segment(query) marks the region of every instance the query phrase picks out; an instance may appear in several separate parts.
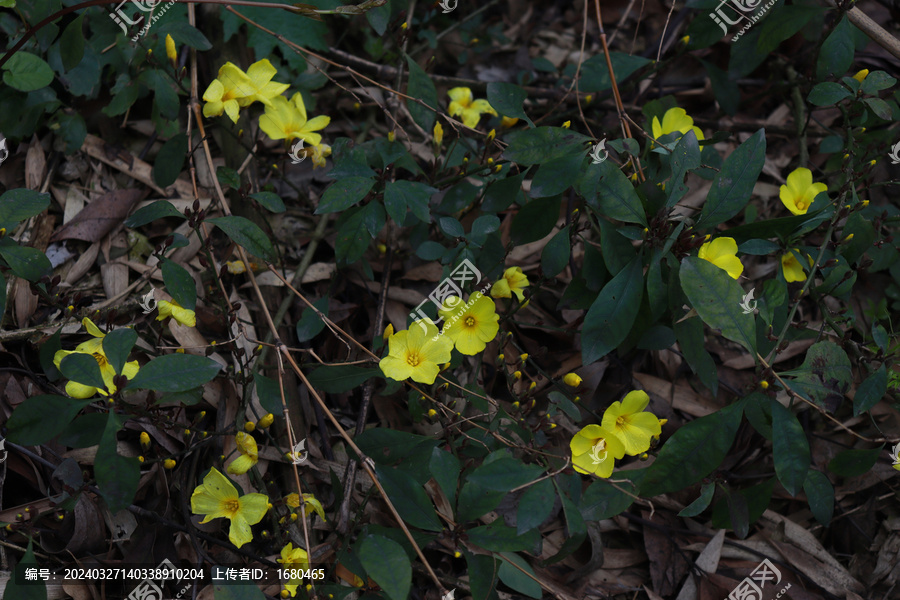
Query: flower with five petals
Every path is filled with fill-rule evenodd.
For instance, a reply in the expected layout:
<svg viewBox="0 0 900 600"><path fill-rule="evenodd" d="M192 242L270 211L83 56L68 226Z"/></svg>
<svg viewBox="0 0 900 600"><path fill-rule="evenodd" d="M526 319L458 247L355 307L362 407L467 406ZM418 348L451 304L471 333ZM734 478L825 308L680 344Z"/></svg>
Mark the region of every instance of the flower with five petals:
<svg viewBox="0 0 900 600"><path fill-rule="evenodd" d="M259 122L260 128L273 140L285 139L288 144L298 137L311 146L318 146L321 142L322 138L320 134L313 132L324 129L330 124L330 116L318 116L312 119L308 119L306 110L301 93L296 91L289 102L284 96L277 96L272 99L271 104L266 106L265 114L260 117Z"/></svg>
<svg viewBox="0 0 900 600"><path fill-rule="evenodd" d="M780 187L780 198L784 205L795 215L806 214L809 208L818 194L827 191L827 186L823 183L813 183L812 174L809 169L800 166L787 176L786 184Z"/></svg>
<svg viewBox="0 0 900 600"><path fill-rule="evenodd" d="M788 252L781 256L781 263L785 279L787 283L805 281L807 276L802 266L795 256L793 252ZM810 266L813 266L813 258L807 255ZM798 252L800 250L794 249Z"/></svg>
<svg viewBox="0 0 900 600"><path fill-rule="evenodd" d="M283 565L283 571L293 574L298 574L304 570L309 570L308 553L303 549L298 547L293 549L291 541L280 552L280 558L276 560ZM297 588L302 582L302 578L290 578L284 587L293 598L296 594Z"/></svg>
<svg viewBox="0 0 900 600"><path fill-rule="evenodd" d="M738 250L736 242L733 238L725 237L720 237L705 243L699 248L698 257L708 261L727 272L733 279L738 279L743 271L743 265L740 260L736 255Z"/></svg>
<svg viewBox="0 0 900 600"><path fill-rule="evenodd" d="M524 301L524 296L523 291L529 284L528 279L520 267L515 266L505 270L503 277L496 282L491 288L490 295L495 298L510 298L514 293L520 302Z"/></svg>
<svg viewBox="0 0 900 600"><path fill-rule="evenodd" d="M642 453L649 449L652 437L661 435L661 427L660 420L650 412L643 412L649 403L649 397L644 391L636 390L627 394L622 401L613 402L604 413L602 421L602 427L613 434L623 444L626 454L634 456Z"/></svg>
<svg viewBox="0 0 900 600"><path fill-rule="evenodd" d="M593 474L607 479L613 471L615 459L621 459L625 453L625 449L621 441L609 430L599 425L591 424L578 431L570 443L573 466L577 472L585 474Z"/></svg>
<svg viewBox="0 0 900 600"><path fill-rule="evenodd" d="M58 369L62 361L68 355L81 353L91 355L98 363L101 375L107 390L69 380L65 387L66 391L72 398L83 399L92 397L98 393L105 396L116 392L117 388L113 382L116 373L114 367L109 362L102 345L105 334L86 316L82 321L84 328L95 338L78 345L74 351L59 350L54 355L54 363ZM132 380L139 370L139 363L136 361L126 362L122 370L122 375Z"/></svg>
<svg viewBox="0 0 900 600"><path fill-rule="evenodd" d="M160 321L170 317L186 327L194 327L196 323L195 311L181 307L175 300L169 301L162 300L158 302L159 313L155 320Z"/></svg>
<svg viewBox="0 0 900 600"><path fill-rule="evenodd" d="M443 333L453 341L457 350L463 354L474 355L484 350L488 342L494 339L499 330L499 315L497 315L494 301L479 292L474 292L471 296L468 303L464 304L461 299L455 296L448 297L439 313L444 320Z"/></svg>
<svg viewBox="0 0 900 600"><path fill-rule="evenodd" d="M654 117L651 125L652 129L653 137L657 139L667 134L675 132L679 132L683 135L692 129L694 131L698 141L703 140L704 136L702 130L693 124L693 119L688 115L684 109L677 107L666 110L661 125L658 117Z"/></svg>
<svg viewBox="0 0 900 600"><path fill-rule="evenodd" d="M230 520L229 540L238 548L252 540L251 526L260 522L269 508L268 499L264 494L252 493L241 496L231 482L215 468L211 468L201 484L193 492L191 498L191 509L193 514L206 516L200 523L206 523L214 519L224 517Z"/></svg>
<svg viewBox="0 0 900 600"><path fill-rule="evenodd" d="M245 98L252 91L252 83L248 75L230 61L220 68L217 78L213 80L203 95L203 99L206 103L203 109L203 113L206 118L220 115L224 112L235 124L238 119L240 105L239 100Z"/></svg>
<svg viewBox="0 0 900 600"><path fill-rule="evenodd" d="M411 325L410 329L397 332L389 337L388 342L389 354L379 361L379 366L385 375L395 380L401 381L411 378L418 383L433 384L440 370L439 365L450 361L453 343L447 336L439 335L437 327L429 320L418 320Z"/></svg>
<svg viewBox="0 0 900 600"><path fill-rule="evenodd" d="M482 114L490 114L494 116L498 116L496 110L484 99L474 99L471 89L464 87L457 87L449 90L448 94L451 100L449 107L449 112L451 116L455 116L462 115L462 120L466 127L474 128L477 126Z"/></svg>

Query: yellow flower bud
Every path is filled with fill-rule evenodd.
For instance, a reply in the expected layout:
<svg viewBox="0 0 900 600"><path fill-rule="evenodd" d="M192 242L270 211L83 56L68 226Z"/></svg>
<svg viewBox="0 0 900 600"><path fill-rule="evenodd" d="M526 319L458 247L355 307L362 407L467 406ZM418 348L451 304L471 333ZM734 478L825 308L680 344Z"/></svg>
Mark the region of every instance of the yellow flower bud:
<svg viewBox="0 0 900 600"><path fill-rule="evenodd" d="M188 436L191 434L191 430L189 428L185 428L183 432L184 432L184 435Z"/></svg>
<svg viewBox="0 0 900 600"><path fill-rule="evenodd" d="M514 410L518 410L520 406L520 404L518 401L514 401L516 402L513 402L512 406Z"/></svg>
<svg viewBox="0 0 900 600"><path fill-rule="evenodd" d="M496 173L500 173L502 169L502 165L498 164L494 167L494 172Z"/></svg>
<svg viewBox="0 0 900 600"><path fill-rule="evenodd" d="M280 597L285 599L290 597L290 592L286 589L285 589L280 592Z"/></svg>
<svg viewBox="0 0 900 600"><path fill-rule="evenodd" d="M856 80L860 83L862 83L865 79L869 73L869 69L865 69L858 71L852 78Z"/></svg>
<svg viewBox="0 0 900 600"><path fill-rule="evenodd" d="M769 383L766 381L764 380L760 382L760 387L765 390L769 388Z"/></svg>
<svg viewBox="0 0 900 600"><path fill-rule="evenodd" d="M257 422L257 427L263 429L267 428L273 424L274 420L274 416L272 413L268 413Z"/></svg>
<svg viewBox="0 0 900 600"><path fill-rule="evenodd" d="M145 462L145 458L142 456L138 456L138 459L140 463L144 463Z"/></svg>
<svg viewBox="0 0 900 600"><path fill-rule="evenodd" d="M185 353L185 349L183 348L178 348L177 350L176 348L176 353L183 354Z"/></svg>
<svg viewBox="0 0 900 600"><path fill-rule="evenodd" d="M557 424L552 422L550 424L550 429L556 428L557 426Z"/></svg>
<svg viewBox="0 0 900 600"><path fill-rule="evenodd" d="M460 558L462 556L461 554L458 550L454 552L454 557L456 558Z"/></svg>
<svg viewBox="0 0 900 600"><path fill-rule="evenodd" d="M495 129L491 129L487 136L487 142L488 144L492 142L495 138L496 137L496 133Z"/></svg>
<svg viewBox="0 0 900 600"><path fill-rule="evenodd" d="M579 386L580 386L583 380L580 376L573 372L568 374L564 376L563 380L566 385L577 388Z"/></svg>
<svg viewBox="0 0 900 600"><path fill-rule="evenodd" d="M562 124L562 128L569 129L571 124L571 121L567 120Z"/></svg>
<svg viewBox="0 0 900 600"><path fill-rule="evenodd" d="M536 382L531 382L529 386L529 392L533 391L536 387L537 386Z"/></svg>
<svg viewBox="0 0 900 600"><path fill-rule="evenodd" d="M390 336L394 334L394 330L393 326L390 322L385 328L383 334L383 341L387 341Z"/></svg>
<svg viewBox="0 0 900 600"><path fill-rule="evenodd" d="M868 206L870 201L868 200L864 200L862 203L862 207L864 208Z"/></svg>
<svg viewBox="0 0 900 600"><path fill-rule="evenodd" d="M649 454L645 452L640 455L640 459L641 461L645 461L648 460L649 456Z"/></svg>
<svg viewBox="0 0 900 600"><path fill-rule="evenodd" d="M436 122L433 129L433 134L434 142L436 146L440 147L442 143L444 134L443 129L440 123Z"/></svg>
<svg viewBox="0 0 900 600"><path fill-rule="evenodd" d="M473 45L477 44L479 42L479 38L476 37L471 39L470 44Z"/></svg>
<svg viewBox="0 0 900 600"><path fill-rule="evenodd" d="M593 95L589 94L585 97L585 104L590 104L593 100Z"/></svg>
<svg viewBox="0 0 900 600"><path fill-rule="evenodd" d="M389 132L387 137L389 142L394 142L395 140L395 133L393 130Z"/></svg>
<svg viewBox="0 0 900 600"><path fill-rule="evenodd" d="M163 464L165 469L169 469L169 470L173 469L176 465L177 464L175 460L173 459L166 459Z"/></svg>
<svg viewBox="0 0 900 600"><path fill-rule="evenodd" d="M525 362L529 358L529 354L528 353L524 353L519 356L520 361Z"/></svg>
<svg viewBox="0 0 900 600"><path fill-rule="evenodd" d="M573 400L573 402L580 402L581 399L580 396L575 396Z"/></svg>
<svg viewBox="0 0 900 600"><path fill-rule="evenodd" d="M386 254L387 250L387 248L385 244L382 243L378 243L376 247L380 254L382 255Z"/></svg>
<svg viewBox="0 0 900 600"><path fill-rule="evenodd" d="M144 452L148 452L150 445L150 435L146 432L141 432L140 437L140 443L142 448Z"/></svg>
<svg viewBox="0 0 900 600"><path fill-rule="evenodd" d="M494 161L494 159L489 157L488 159L487 157L487 164L489 165L493 165Z"/></svg>
<svg viewBox="0 0 900 600"><path fill-rule="evenodd" d="M500 361L504 361L505 357L504 353L500 353L498 356L498 360Z"/></svg>
<svg viewBox="0 0 900 600"><path fill-rule="evenodd" d="M853 232L846 237L844 241L847 242L851 241L854 237L854 236Z"/></svg>
<svg viewBox="0 0 900 600"><path fill-rule="evenodd" d="M428 413L427 413L429 418L435 418L437 415L437 411L434 409L429 409Z"/></svg>
<svg viewBox="0 0 900 600"><path fill-rule="evenodd" d="M405 22L401 25L401 29L403 30L407 30L408 26L408 24L409 23Z"/></svg>
<svg viewBox="0 0 900 600"><path fill-rule="evenodd" d="M174 68L176 66L177 56L177 52L174 40L171 36L167 33L165 41L166 52L168 57L172 63Z"/></svg>
<svg viewBox="0 0 900 600"><path fill-rule="evenodd" d="M361 105L359 102L355 102L353 106L354 110L358 111L361 109Z"/></svg>
<svg viewBox="0 0 900 600"><path fill-rule="evenodd" d="M876 159L872 159L869 164L871 165L869 166L876 166L874 165L878 162L877 161Z"/></svg>
<svg viewBox="0 0 900 600"><path fill-rule="evenodd" d="M513 373L513 378L516 380L520 380L522 376L522 375L521 371L518 371L518 370Z"/></svg>
<svg viewBox="0 0 900 600"><path fill-rule="evenodd" d="M507 129L515 126L519 119L517 118L512 118L504 116L501 120L501 127Z"/></svg>
<svg viewBox="0 0 900 600"><path fill-rule="evenodd" d="M689 44L690 40L690 36L688 35L686 35L680 39L681 43L685 45L685 46Z"/></svg>
<svg viewBox="0 0 900 600"><path fill-rule="evenodd" d="M245 423L244 427L245 431L249 433L254 431L256 427L254 422L249 421Z"/></svg>

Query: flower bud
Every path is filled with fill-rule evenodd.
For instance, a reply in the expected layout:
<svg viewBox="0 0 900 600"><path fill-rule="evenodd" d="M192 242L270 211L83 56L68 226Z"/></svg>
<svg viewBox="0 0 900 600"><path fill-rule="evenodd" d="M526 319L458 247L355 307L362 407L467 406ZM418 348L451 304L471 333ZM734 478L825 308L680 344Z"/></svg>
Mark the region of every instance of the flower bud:
<svg viewBox="0 0 900 600"><path fill-rule="evenodd" d="M163 464L164 468L169 470L173 469L176 465L177 464L175 460L173 459L166 459Z"/></svg>
<svg viewBox="0 0 900 600"><path fill-rule="evenodd" d="M273 424L274 420L274 416L272 413L268 413L257 422L257 427L263 429L267 428Z"/></svg>
<svg viewBox="0 0 900 600"><path fill-rule="evenodd" d="M141 432L140 437L140 443L143 451L146 452L149 450L150 444L150 435L146 432Z"/></svg>
<svg viewBox="0 0 900 600"><path fill-rule="evenodd" d="M583 380L580 376L573 372L574 373L568 373L563 379L564 383L568 386L578 388L576 387L580 386Z"/></svg>
<svg viewBox="0 0 900 600"><path fill-rule="evenodd" d="M247 421L244 426L245 431L249 433L254 431L256 427L255 425L256 424L251 421Z"/></svg>

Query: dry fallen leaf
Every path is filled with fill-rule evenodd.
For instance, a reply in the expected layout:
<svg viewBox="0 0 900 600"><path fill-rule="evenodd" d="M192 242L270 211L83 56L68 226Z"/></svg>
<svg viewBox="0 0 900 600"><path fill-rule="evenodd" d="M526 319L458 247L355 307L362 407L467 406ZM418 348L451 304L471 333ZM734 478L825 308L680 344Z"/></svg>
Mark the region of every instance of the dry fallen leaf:
<svg viewBox="0 0 900 600"><path fill-rule="evenodd" d="M62 227L51 237L51 241L58 241L66 239L76 239L92 242L99 241L126 218L134 204L144 196L147 192L136 189L114 190L92 201L67 224Z"/></svg>

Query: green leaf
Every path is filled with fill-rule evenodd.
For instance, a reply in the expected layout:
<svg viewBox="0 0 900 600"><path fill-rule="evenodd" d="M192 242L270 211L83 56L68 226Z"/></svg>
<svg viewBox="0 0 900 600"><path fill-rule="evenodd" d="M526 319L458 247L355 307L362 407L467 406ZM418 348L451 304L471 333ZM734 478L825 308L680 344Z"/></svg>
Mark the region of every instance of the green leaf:
<svg viewBox="0 0 900 600"><path fill-rule="evenodd" d="M832 519L834 507L834 489L828 477L822 472L811 468L808 472L803 486L812 514L820 524L827 527Z"/></svg>
<svg viewBox="0 0 900 600"><path fill-rule="evenodd" d="M31 247L12 244L13 245L0 245L0 254L15 275L21 278L32 282L36 282L45 275L51 274L53 269L49 260L43 252Z"/></svg>
<svg viewBox="0 0 900 600"><path fill-rule="evenodd" d="M0 196L0 225L8 229L12 225L39 214L48 208L50 204L50 195L25 188L20 188L7 191Z"/></svg>
<svg viewBox="0 0 900 600"><path fill-rule="evenodd" d="M586 201L598 214L629 223L636 223L647 227L647 221L644 207L631 182L613 161L608 160L596 165L590 165L578 185L578 191L585 197Z"/></svg>
<svg viewBox="0 0 900 600"><path fill-rule="evenodd" d="M499 230L501 223L499 218L495 215L488 214L480 216L473 222L471 230L467 238L469 242L480 246L484 244L489 234Z"/></svg>
<svg viewBox="0 0 900 600"><path fill-rule="evenodd" d="M429 240L428 240L417 246L416 255L424 260L431 261L436 260L443 256L447 249L439 243Z"/></svg>
<svg viewBox="0 0 900 600"><path fill-rule="evenodd" d="M666 205L667 209L673 207L687 193L688 188L684 181L687 171L699 168L702 163L700 149L696 134L692 129L681 137L673 149L671 160L672 177L666 191L668 195Z"/></svg>
<svg viewBox="0 0 900 600"><path fill-rule="evenodd" d="M875 95L880 91L891 88L897 83L897 79L893 78L883 71L874 71L869 73L863 81L860 87L860 91L864 94Z"/></svg>
<svg viewBox="0 0 900 600"><path fill-rule="evenodd" d="M148 389L165 392L177 392L186 391L213 380L221 369L221 365L215 361L207 357L176 353L157 357L142 367L136 376L128 383L127 388Z"/></svg>
<svg viewBox="0 0 900 600"><path fill-rule="evenodd" d="M550 278L554 278L565 269L569 262L571 248L569 234L569 226L566 226L556 234L544 248L541 255L541 261L542 271L545 277Z"/></svg>
<svg viewBox="0 0 900 600"><path fill-rule="evenodd" d="M831 460L827 466L829 470L838 475L844 477L855 477L861 475L870 471L875 464L884 446L878 448L867 450L846 450L841 452Z"/></svg>
<svg viewBox="0 0 900 600"><path fill-rule="evenodd" d="M542 588L537 582L532 568L526 561L517 555L505 552L500 554L505 560L501 561L498 575L500 580L505 584L516 591L532 598L541 599L543 594ZM518 568L509 563L514 563Z"/></svg>
<svg viewBox="0 0 900 600"><path fill-rule="evenodd" d="M106 355L109 362L115 370L116 374L121 374L123 368L132 349L138 338L137 333L131 327L124 327L113 330L102 339L102 345L103 351Z"/></svg>
<svg viewBox="0 0 900 600"><path fill-rule="evenodd" d="M326 327L324 321L312 308L306 307L296 325L296 331L299 342L305 342L311 340ZM329 296L324 296L313 304L316 308L327 317L328 316L329 300Z"/></svg>
<svg viewBox="0 0 900 600"><path fill-rule="evenodd" d="M307 374L310 383L318 390L330 393L344 393L360 386L365 382L373 377L385 378L380 370L376 368L348 365L331 366L327 365L319 367Z"/></svg>
<svg viewBox="0 0 900 600"><path fill-rule="evenodd" d="M362 258L372 239L369 235L366 226L366 210L356 209L354 213L349 215L338 228L335 244L335 254L339 266L346 266L356 262Z"/></svg>
<svg viewBox="0 0 900 600"><path fill-rule="evenodd" d="M503 158L523 166L530 166L542 163L570 154L577 154L582 155L590 138L571 130L558 127L537 127L538 128L510 132L505 138L510 143L503 153Z"/></svg>
<svg viewBox="0 0 900 600"><path fill-rule="evenodd" d="M457 487L461 466L459 460L452 454L445 450L436 447L433 448L431 458L429 464L429 471L439 485L441 489L447 497L451 505L456 504Z"/></svg>
<svg viewBox="0 0 900 600"><path fill-rule="evenodd" d="M810 466L810 448L805 432L793 412L786 408L779 402L771 400L773 444L775 470L779 480L791 496L798 495L803 484Z"/></svg>
<svg viewBox="0 0 900 600"><path fill-rule="evenodd" d="M194 279L188 271L173 261L163 257L161 270L164 282L169 293L178 304L182 307L189 310L195 310L196 306L196 285Z"/></svg>
<svg viewBox="0 0 900 600"><path fill-rule="evenodd" d="M276 254L269 238L255 223L243 217L235 216L228 216L219 218L207 219L207 222L217 226L234 242L242 246L249 252L271 262L276 260Z"/></svg>
<svg viewBox="0 0 900 600"><path fill-rule="evenodd" d="M593 56L582 64L579 88L583 91L601 91L612 88L612 84L607 63L602 53ZM649 59L620 52L610 52L610 57L619 87L635 71L651 62Z"/></svg>
<svg viewBox="0 0 900 600"><path fill-rule="evenodd" d="M265 411L276 415L283 413L283 408L281 400L280 389L278 382L255 372L253 375L253 379L256 384L256 388L260 403Z"/></svg>
<svg viewBox="0 0 900 600"><path fill-rule="evenodd" d="M66 27L60 39L60 53L63 65L66 71L70 71L80 63L84 55L85 37L82 27L85 13L82 13Z"/></svg>
<svg viewBox="0 0 900 600"><path fill-rule="evenodd" d="M177 45L185 44L200 51L206 51L211 49L212 45L202 32L185 21L177 20L171 20L160 26L155 32L164 39L167 34L172 36ZM283 19L284 13L280 13Z"/></svg>
<svg viewBox="0 0 900 600"><path fill-rule="evenodd" d="M813 87L808 96L808 101L815 106L828 106L836 104L841 101L854 95L843 86L835 82L822 82Z"/></svg>
<svg viewBox="0 0 900 600"><path fill-rule="evenodd" d="M717 366L705 346L704 329L702 320L691 318L673 324L675 335L685 359L690 367L698 376L705 386L717 395L718 384Z"/></svg>
<svg viewBox="0 0 900 600"><path fill-rule="evenodd" d="M155 103L161 117L168 119L177 120L180 108L180 103L179 98L174 86L171 76L161 69L149 69L142 72L138 78L141 83L153 92Z"/></svg>
<svg viewBox="0 0 900 600"><path fill-rule="evenodd" d="M628 266L622 269L602 290L586 315L582 332L582 350L583 364L588 365L601 358L617 347L624 341L631 329L637 316L642 300L644 284L640 257L635 257Z"/></svg>
<svg viewBox="0 0 900 600"><path fill-rule="evenodd" d="M378 464L391 465L409 461L418 458L424 448L428 448L425 458L426 464L430 462L431 448L436 447L439 443L432 438L396 430L381 428L373 428L365 431L354 439L361 451L370 457Z"/></svg>
<svg viewBox="0 0 900 600"><path fill-rule="evenodd" d="M506 210L513 202L517 202L521 205L525 205L525 199L521 188L526 174L524 172L518 175L513 175L491 183L486 188L481 208L484 212L495 213Z"/></svg>
<svg viewBox="0 0 900 600"><path fill-rule="evenodd" d="M423 183L404 180L389 182L385 185L384 199L385 209L393 221L402 226L406 219L408 210L412 211L415 216L422 222L429 223L431 219L430 214L430 198L439 190Z"/></svg>
<svg viewBox="0 0 900 600"><path fill-rule="evenodd" d="M158 200L149 205L141 208L134 212L124 223L126 227L132 228L136 228L161 218L168 217L176 217L185 218L184 214L180 212L168 200Z"/></svg>
<svg viewBox="0 0 900 600"><path fill-rule="evenodd" d="M271 192L257 192L259 193L250 194L250 197L258 202L265 208L271 212L276 213L282 213L286 211L285 205L282 199L278 194Z"/></svg>
<svg viewBox="0 0 900 600"><path fill-rule="evenodd" d="M713 498L715 490L715 485L712 483L706 483L701 486L701 492L698 498L689 505L680 511L677 516L682 517L693 517L702 513L709 505Z"/></svg>
<svg viewBox="0 0 900 600"><path fill-rule="evenodd" d="M35 446L43 444L55 437L67 427L82 408L88 405L91 401L83 401L52 395L42 395L28 398L15 408L7 423L8 431L7 437L10 441L26 446Z"/></svg>
<svg viewBox="0 0 900 600"><path fill-rule="evenodd" d="M495 558L491 555L473 555L464 550L463 553L466 559L471 590L473 600L489 600L492 598L496 598L495 589L498 577L499 566Z"/></svg>
<svg viewBox="0 0 900 600"><path fill-rule="evenodd" d="M648 468L645 476L640 484L640 494L646 498L683 489L694 484L704 478L721 465L731 446L740 423L745 401L741 400L712 414L699 418L684 425L677 430L661 449L655 462Z"/></svg>
<svg viewBox="0 0 900 600"><path fill-rule="evenodd" d="M527 97L527 92L520 87L511 83L501 82L490 82L487 87L487 99L490 104L500 115L513 118L519 118L524 119L532 128L535 124L530 120L523 109L523 104Z"/></svg>
<svg viewBox="0 0 900 600"><path fill-rule="evenodd" d="M32 548L33 542L31 536L28 536L28 542L26 550L22 558L15 567L11 578L7 580L4 595L5 600L44 600L48 599L47 584L40 578L35 581L26 581L26 568L36 569L40 566L35 557Z"/></svg>
<svg viewBox="0 0 900 600"><path fill-rule="evenodd" d="M324 193L315 214L322 214L342 211L352 206L363 199L373 187L375 183L373 179L366 177L348 177L337 181L328 188Z"/></svg>
<svg viewBox="0 0 900 600"><path fill-rule="evenodd" d="M863 98L863 103L869 107L876 116L884 120L892 120L892 113L890 105L886 102L878 98Z"/></svg>
<svg viewBox="0 0 900 600"><path fill-rule="evenodd" d="M83 353L76 353L65 356L60 363L60 372L67 378L82 384L95 387L101 390L106 390L106 386L103 380L98 362L92 355Z"/></svg>
<svg viewBox="0 0 900 600"><path fill-rule="evenodd" d="M382 589L387 596L393 600L407 600L411 588L412 568L409 558L401 545L390 539L375 535L368 535L358 547L358 556L367 573Z"/></svg>
<svg viewBox="0 0 900 600"><path fill-rule="evenodd" d="M413 477L402 470L376 464L375 470L382 485L403 520L412 526L431 531L441 531L443 527L428 496L421 485L417 483Z"/></svg>
<svg viewBox="0 0 900 600"><path fill-rule="evenodd" d="M820 81L827 79L829 75L839 76L847 71L852 64L854 53L854 45L852 37L851 25L847 16L842 15L840 20L834 29L822 44L819 53L816 70L816 79Z"/></svg>
<svg viewBox="0 0 900 600"><path fill-rule="evenodd" d="M579 507L580 514L585 521L598 521L611 518L625 511L635 500L606 481L598 480L592 483L583 494ZM622 488L630 489L626 483Z"/></svg>
<svg viewBox="0 0 900 600"><path fill-rule="evenodd" d="M133 500L137 489L140 477L139 461L135 458L126 458L117 454L117 432L121 429L121 425L114 411L110 410L106 428L100 442L95 459L94 470L100 492L111 512L115 513L128 507Z"/></svg>
<svg viewBox="0 0 900 600"><path fill-rule="evenodd" d="M858 388L854 400L854 417L869 410L883 398L887 391L887 375L885 363L880 368L870 375Z"/></svg>
<svg viewBox="0 0 900 600"><path fill-rule="evenodd" d="M682 288L691 304L696 310L702 320L711 327L719 329L725 338L740 343L755 357L756 351L756 332L755 321L752 314L745 314L740 307L745 292L737 282L729 276L727 272L708 261L695 257L687 257L682 261L679 273Z"/></svg>
<svg viewBox="0 0 900 600"><path fill-rule="evenodd" d="M444 217L440 217L439 222L440 228L447 236L459 238L464 237L465 231L461 223L453 217L446 216Z"/></svg>
<svg viewBox="0 0 900 600"><path fill-rule="evenodd" d="M153 172L153 180L161 187L166 187L174 183L184 166L188 150L188 140L186 135L182 133L178 133L165 142L159 152L154 163Z"/></svg>
<svg viewBox="0 0 900 600"><path fill-rule="evenodd" d="M39 354L40 363L44 373L50 381L57 381L61 376L53 360L55 353L62 349L61 342L61 332L64 327L60 327L57 331L50 336L40 345ZM5 281L0 274L0 294L5 299ZM2 311L0 311L0 320L2 320Z"/></svg>
<svg viewBox="0 0 900 600"><path fill-rule="evenodd" d="M506 491L500 491L490 490L480 485L467 481L462 486L457 504L456 516L458 521L463 522L480 518L497 507L507 493Z"/></svg>
<svg viewBox="0 0 900 600"><path fill-rule="evenodd" d="M518 501L516 521L517 531L520 535L539 526L550 514L554 505L555 487L550 479L545 479L527 488Z"/></svg>
<svg viewBox="0 0 900 600"><path fill-rule="evenodd" d="M101 412L84 414L77 417L58 435L58 443L75 448L87 448L92 446L99 445L106 427L108 419L108 414Z"/></svg>
<svg viewBox="0 0 900 600"><path fill-rule="evenodd" d="M802 365L797 369L784 372L782 376L796 377L790 383L792 390L821 406L827 407L833 412L840 404L852 381L852 374L850 361L845 351L836 344L828 341L821 341L810 347Z"/></svg>
<svg viewBox="0 0 900 600"><path fill-rule="evenodd" d="M407 63L409 70L409 77L407 93L411 98L417 99L433 109L438 109L438 98L436 89L432 80L428 75L411 57L407 57ZM433 130L435 121L435 112L412 99L408 99L407 104L410 114L415 122L424 129L427 134L431 134Z"/></svg>
<svg viewBox="0 0 900 600"><path fill-rule="evenodd" d="M734 217L744 208L751 196L765 162L766 141L764 129L760 129L737 148L725 161L723 166L714 178L700 217L696 225L697 229L716 226Z"/></svg>
<svg viewBox="0 0 900 600"><path fill-rule="evenodd" d="M534 199L519 210L513 218L510 235L513 243L517 246L540 240L552 231L558 219L562 200L558 197Z"/></svg>
<svg viewBox="0 0 900 600"><path fill-rule="evenodd" d="M226 167L218 167L216 171L217 180L218 180L221 186L236 189L240 189L240 175L233 169Z"/></svg>
<svg viewBox="0 0 900 600"><path fill-rule="evenodd" d="M11 87L23 92L31 92L46 87L53 81L54 73L50 66L41 58L33 54L18 50L3 66L3 81Z"/></svg>
<svg viewBox="0 0 900 600"><path fill-rule="evenodd" d="M526 465L518 459L510 457L500 459L476 468L468 475L467 480L489 490L507 492L515 488L531 482L538 478L544 471L543 467L536 465Z"/></svg>
<svg viewBox="0 0 900 600"><path fill-rule="evenodd" d="M541 541L540 532L535 529L518 536L516 529L505 525L501 518L488 525L474 528L467 531L469 542L487 550L498 552L532 551Z"/></svg>

